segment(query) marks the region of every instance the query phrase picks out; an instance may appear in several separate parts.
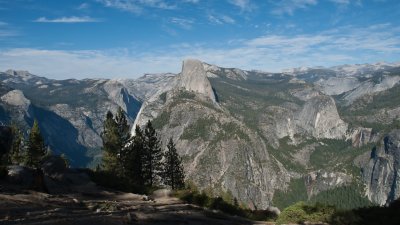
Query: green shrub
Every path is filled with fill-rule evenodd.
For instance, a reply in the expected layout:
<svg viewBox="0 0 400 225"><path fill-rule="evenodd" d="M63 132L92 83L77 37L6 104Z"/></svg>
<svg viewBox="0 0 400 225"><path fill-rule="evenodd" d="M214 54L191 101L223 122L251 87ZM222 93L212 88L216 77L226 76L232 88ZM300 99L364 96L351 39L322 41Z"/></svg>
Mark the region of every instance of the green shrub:
<svg viewBox="0 0 400 225"><path fill-rule="evenodd" d="M299 202L295 204L284 209L279 216L276 222L278 223L276 224L291 223L298 223L306 221L307 216L306 213L303 208L305 205L305 203L303 202Z"/></svg>
<svg viewBox="0 0 400 225"><path fill-rule="evenodd" d="M331 221L332 216L336 213L336 208L332 206L323 205L321 204L309 205L304 202L299 202L286 208L285 208L279 216L276 222L278 224L296 223L313 222L327 222Z"/></svg>
<svg viewBox="0 0 400 225"><path fill-rule="evenodd" d="M234 215L246 218L253 220L272 220L276 219L277 215L271 212L264 210L252 210L247 208L243 208L239 206L239 204L232 203L228 202L221 197L212 197L206 194L206 192L198 192L196 187L193 189L180 190L175 192L175 196L179 198L188 203L192 204L211 209L215 209L227 214Z"/></svg>

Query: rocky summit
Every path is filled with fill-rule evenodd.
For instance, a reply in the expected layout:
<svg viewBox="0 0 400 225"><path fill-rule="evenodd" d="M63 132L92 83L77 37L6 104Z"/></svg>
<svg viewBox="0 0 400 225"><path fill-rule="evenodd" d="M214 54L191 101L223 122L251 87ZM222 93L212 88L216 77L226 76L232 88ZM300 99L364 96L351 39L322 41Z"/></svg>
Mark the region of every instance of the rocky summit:
<svg viewBox="0 0 400 225"><path fill-rule="evenodd" d="M179 82L179 86L183 88L188 91L192 91L202 95L209 97L214 103L216 99L209 80L207 79L206 72L203 65L201 61L192 59L188 59L183 62L182 71L178 78Z"/></svg>
<svg viewBox="0 0 400 225"><path fill-rule="evenodd" d="M27 130L32 125L34 118L38 120L48 146L56 153L64 153L75 167L93 167L99 163L102 156L101 145L102 125L108 110L115 113L119 106L124 110L130 123L141 126L151 119L160 136L164 147L170 137L175 141L178 153L182 156L187 180L197 185L200 189L211 191L213 195L229 195L250 208L264 209L272 205L283 207L290 201L321 199L325 196L342 191L350 192L354 196L382 205L387 204L400 197L399 182L400 79L400 64L383 63L339 66L330 68L304 68L288 70L282 73L271 73L259 71L247 71L235 68L223 68L192 59L183 61L181 74L149 74L137 79L114 79L54 80L33 75L28 72L10 70L0 74L0 122L5 123L15 123Z"/></svg>

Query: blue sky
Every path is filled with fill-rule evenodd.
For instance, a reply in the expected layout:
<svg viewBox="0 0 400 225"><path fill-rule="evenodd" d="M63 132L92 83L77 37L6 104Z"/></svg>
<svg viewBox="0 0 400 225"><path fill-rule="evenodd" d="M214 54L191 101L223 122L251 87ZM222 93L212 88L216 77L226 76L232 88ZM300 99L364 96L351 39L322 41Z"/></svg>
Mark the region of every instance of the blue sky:
<svg viewBox="0 0 400 225"><path fill-rule="evenodd" d="M9 68L27 70L32 73L56 79L73 78L98 77L110 78L114 77L137 78L145 73L180 72L182 60L186 58L196 58L209 63L225 67L232 67L278 72L286 68L305 66L332 66L342 64L367 63L384 61L389 62L400 62L400 1L395 0L226 0L35 0L0 0L0 70L3 71Z"/></svg>

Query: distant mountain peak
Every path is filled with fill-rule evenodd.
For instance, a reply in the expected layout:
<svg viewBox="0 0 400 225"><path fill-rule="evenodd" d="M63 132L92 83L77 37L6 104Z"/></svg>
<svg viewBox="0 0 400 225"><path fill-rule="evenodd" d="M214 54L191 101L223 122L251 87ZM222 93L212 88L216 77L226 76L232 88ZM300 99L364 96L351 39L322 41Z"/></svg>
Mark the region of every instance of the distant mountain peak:
<svg viewBox="0 0 400 225"><path fill-rule="evenodd" d="M28 72L29 71L18 70L14 70L10 69L6 71L5 72L5 73L13 76L24 76L24 77L28 76L32 76L33 75Z"/></svg>

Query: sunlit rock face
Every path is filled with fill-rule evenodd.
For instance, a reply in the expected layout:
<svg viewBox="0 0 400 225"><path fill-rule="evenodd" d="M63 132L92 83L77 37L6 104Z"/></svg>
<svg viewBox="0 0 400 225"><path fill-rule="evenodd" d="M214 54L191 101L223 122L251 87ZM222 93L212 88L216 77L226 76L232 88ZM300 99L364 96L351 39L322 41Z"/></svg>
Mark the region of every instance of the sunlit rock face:
<svg viewBox="0 0 400 225"><path fill-rule="evenodd" d="M297 119L298 126L311 134L313 136L317 138L341 139L344 137L347 130L347 125L340 117L337 110L335 102L330 96L320 95L310 99L306 102Z"/></svg>
<svg viewBox="0 0 400 225"><path fill-rule="evenodd" d="M22 91L18 90L12 90L6 94L2 96L1 95L1 100L6 103L10 105L20 107L26 109L28 108L31 102L25 97Z"/></svg>
<svg viewBox="0 0 400 225"><path fill-rule="evenodd" d="M189 91L193 91L204 95L210 98L214 102L216 101L214 93L211 85L208 79L202 62L198 60L192 59L188 59L183 62L182 71L180 75L178 75L178 87L181 87Z"/></svg>

